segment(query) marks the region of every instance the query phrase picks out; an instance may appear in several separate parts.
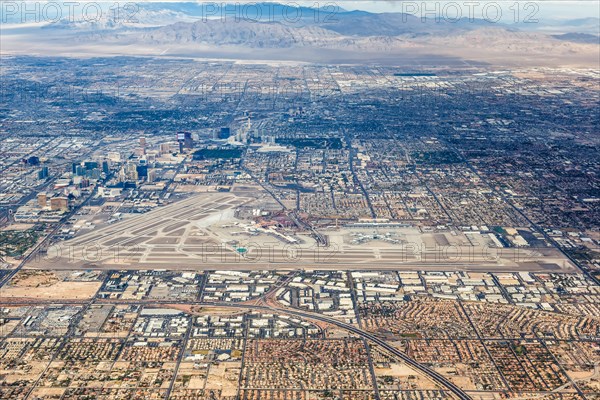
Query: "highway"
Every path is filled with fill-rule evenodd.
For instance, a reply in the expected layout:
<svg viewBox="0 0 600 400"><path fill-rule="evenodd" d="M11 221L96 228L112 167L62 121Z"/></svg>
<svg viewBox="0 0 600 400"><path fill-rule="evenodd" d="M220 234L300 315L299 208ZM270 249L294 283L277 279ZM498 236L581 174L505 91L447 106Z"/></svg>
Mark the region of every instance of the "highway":
<svg viewBox="0 0 600 400"><path fill-rule="evenodd" d="M528 215L521 209L514 204L512 200L508 198L504 192L498 190L483 177L470 161L463 156L465 163L469 169L497 195L504 201L518 214L523 218L539 233L543 236L545 240L557 249L578 268L585 276L598 285L600 285L600 280L597 278L577 260L568 253L540 226L530 219ZM463 154L457 151L457 153L462 155Z"/></svg>
<svg viewBox="0 0 600 400"><path fill-rule="evenodd" d="M459 387L437 372L419 363L385 341L370 333L350 324L320 314L308 312L300 310L271 306L264 304L260 304L260 300L254 302L246 303L203 302L143 301L117 301L106 299L76 300L60 300L56 299L45 301L41 299L26 299L22 298L8 299L4 298L2 302L6 305L11 304L82 304L87 308L92 303L101 304L105 303L132 304L144 304L148 306L163 304L161 305L165 306L177 304L182 304L203 307L235 308L240 309L249 309L261 311L266 311L270 313L290 315L310 320L324 322L355 334L364 339L368 340L372 344L376 344L404 362L409 366L422 373L453 394L459 399L464 400L468 400L472 398ZM189 337L190 329L186 333L186 338ZM4 300L15 300L13 302Z"/></svg>
<svg viewBox="0 0 600 400"><path fill-rule="evenodd" d="M44 248L46 244L50 243L55 234L63 227L65 223L90 201L97 192L98 184L85 199L79 204L75 206L63 216L63 217L46 237L33 248L22 260L17 267L11 270L0 281L0 287L2 287L14 276L32 259L37 256L39 251ZM101 181L102 184L108 180L112 175Z"/></svg>
<svg viewBox="0 0 600 400"><path fill-rule="evenodd" d="M243 167L244 171L264 190L278 203L287 214L292 221L300 228L304 229L311 232L313 237L317 242L321 246L328 246L328 240L325 236L321 234L313 227L300 219L297 214L295 210L289 210L273 192L266 185L261 182L261 180L254 176L250 169Z"/></svg>
<svg viewBox="0 0 600 400"><path fill-rule="evenodd" d="M344 128L340 126L340 130L348 147L349 152L348 163L350 171L351 172L354 184L358 186L365 199L370 212L372 218L376 218L377 216L368 193L356 173L354 166L354 158L356 155L357 151L352 145L351 139Z"/></svg>
<svg viewBox="0 0 600 400"><path fill-rule="evenodd" d="M463 400L473 399L459 387L437 372L419 363L389 344L385 341L359 328L341 321L323 315L296 310L279 308L266 305L242 304L220 303L201 303L196 305L201 306L222 307L263 310L272 313L285 314L318 321L328 323L353 333L378 345L403 361L411 367L419 371L453 394L457 398Z"/></svg>

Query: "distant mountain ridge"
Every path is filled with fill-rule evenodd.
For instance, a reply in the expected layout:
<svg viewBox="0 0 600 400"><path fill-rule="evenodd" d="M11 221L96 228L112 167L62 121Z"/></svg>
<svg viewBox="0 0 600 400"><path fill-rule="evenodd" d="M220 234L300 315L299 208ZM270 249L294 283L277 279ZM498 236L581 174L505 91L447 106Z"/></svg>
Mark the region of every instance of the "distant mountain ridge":
<svg viewBox="0 0 600 400"><path fill-rule="evenodd" d="M199 3L141 3L133 14L131 9L119 10L118 15L107 13L98 21L66 20L44 26L44 34L36 37L42 51L70 42L85 50L118 52L126 49L143 54L151 54L199 57L211 56L232 58L267 57L271 59L318 60L361 59L368 60L381 56L391 59L422 54L490 62L511 58L558 60L581 57L588 59L599 54L598 40L594 35L573 32L559 33L537 29L522 30L517 25L494 23L479 19L464 19L453 21L426 19L403 13L376 13L324 8L294 7L273 3L259 3L252 5L238 5L228 10L211 8ZM581 19L570 23L587 27L594 23L595 19ZM551 25L556 27L569 21L554 21ZM268 10L266 15L261 9Z"/></svg>
<svg viewBox="0 0 600 400"><path fill-rule="evenodd" d="M280 48L301 47L314 45L320 46L339 39L339 35L334 32L315 26L306 26L298 27L288 26L279 22L257 23L242 21L230 24L225 24L218 20L209 20L190 23L179 23L145 31L137 36L141 41L161 44L168 43L200 43L221 46L227 46L234 45L252 48Z"/></svg>
<svg viewBox="0 0 600 400"><path fill-rule="evenodd" d="M551 36L555 38L561 40L574 42L579 43L600 44L600 36L582 33L565 33L567 34L555 35Z"/></svg>

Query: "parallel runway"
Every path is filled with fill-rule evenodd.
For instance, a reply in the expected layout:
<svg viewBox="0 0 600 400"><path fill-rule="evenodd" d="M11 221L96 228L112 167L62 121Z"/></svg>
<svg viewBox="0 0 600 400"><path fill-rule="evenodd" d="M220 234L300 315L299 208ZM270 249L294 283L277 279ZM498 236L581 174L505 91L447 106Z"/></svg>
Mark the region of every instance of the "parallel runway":
<svg viewBox="0 0 600 400"><path fill-rule="evenodd" d="M289 244L268 235L240 238L242 253L220 229L223 225L238 221L234 218L235 210L252 202L256 198L230 193L208 193L191 197L135 217L130 217L49 247L26 264L26 268L65 269L169 269L177 270L254 269L339 269L365 270L369 269L489 271L576 272L574 265L555 249L486 248L466 245L432 248L421 243L408 243L391 246L333 244L329 247L320 247L310 243Z"/></svg>

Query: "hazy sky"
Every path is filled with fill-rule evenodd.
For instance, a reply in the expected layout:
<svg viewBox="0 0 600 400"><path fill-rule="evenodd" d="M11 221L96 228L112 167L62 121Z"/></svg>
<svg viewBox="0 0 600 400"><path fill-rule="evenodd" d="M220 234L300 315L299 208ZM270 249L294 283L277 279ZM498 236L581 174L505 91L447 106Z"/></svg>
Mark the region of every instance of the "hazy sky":
<svg viewBox="0 0 600 400"><path fill-rule="evenodd" d="M529 15L542 19L567 19L593 17L600 17L600 1L596 0L499 0L492 1L486 0L402 0L280 0L276 2L284 4L300 4L306 6L322 6L328 4L335 4L347 10L364 10L374 12L409 12L415 14L421 12L426 8L430 10L436 7L444 13L448 13L450 18L458 7L464 17L469 17L470 6L476 18L482 18L481 14L486 7L490 13L497 9L501 10L503 21L516 19L514 5L519 4L519 12L518 16L521 21ZM193 0L189 2L228 3L241 3L274 2L271 0ZM182 2L177 0L120 0L141 3L145 1L160 2Z"/></svg>
<svg viewBox="0 0 600 400"><path fill-rule="evenodd" d="M425 14L450 19L457 19L457 17L493 20L497 18L503 22L523 22L537 19L541 22L552 20L569 19L592 17L600 17L600 0L511 0L401 0L278 0L279 3L287 5L301 5L315 8L333 4L347 10L362 10L374 12L404 12L419 15ZM80 0L75 3L81 6L86 3L94 3L113 7L117 5L152 3L197 3L236 4L266 2L275 2L271 0L191 0L187 1L173 0ZM0 0L0 12L4 11L6 4L20 6L25 3L35 3L39 6L47 3L52 3L58 5L71 2L71 0L30 0L10 1Z"/></svg>
<svg viewBox="0 0 600 400"><path fill-rule="evenodd" d="M421 9L423 3L428 3L427 7L434 7L435 2L441 7L448 3L454 3L467 10L467 3L477 3L476 9L481 8L487 3L494 3L507 10L515 3L520 3L522 11L528 3L538 5L540 14L550 15L555 18L588 17L600 17L600 2L596 0L478 0L457 0L453 1L447 0L187 0L80 0L76 3L82 4L87 2L119 4L134 3L140 4L149 2L156 3L164 3L168 2L179 3L228 3L232 4L241 3L276 2L283 4L300 4L306 6L324 5L332 3L349 10L357 9L378 12L399 12L410 3L418 5ZM24 0L14 1L0 0L0 3L4 1L11 3L54 3L59 4L71 1L72 0Z"/></svg>
<svg viewBox="0 0 600 400"><path fill-rule="evenodd" d="M471 9L476 18L480 18L485 7L490 13L496 9L501 10L503 19L515 17L515 3L519 4L519 16L522 21L527 15L534 15L539 18L566 19L592 17L600 17L600 2L596 0L562 0L558 1L552 0L528 1L502 0L493 1L483 0L430 1L414 0L415 1L401 0L340 0L332 2L348 10L357 9L378 12L410 12L412 7L418 7L417 13L426 10L436 10L436 5L442 13L446 12L450 18L452 14L458 7L466 18L469 12L469 3L474 3ZM309 5L320 1L302 1L301 3Z"/></svg>

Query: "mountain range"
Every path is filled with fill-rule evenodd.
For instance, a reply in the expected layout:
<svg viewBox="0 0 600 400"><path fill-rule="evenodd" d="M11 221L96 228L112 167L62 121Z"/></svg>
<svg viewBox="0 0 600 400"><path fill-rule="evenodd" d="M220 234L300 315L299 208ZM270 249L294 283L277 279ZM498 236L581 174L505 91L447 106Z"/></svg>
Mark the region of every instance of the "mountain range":
<svg viewBox="0 0 600 400"><path fill-rule="evenodd" d="M63 54L67 52L89 55L104 54L173 55L177 56L308 61L329 62L333 60L364 61L383 58L392 61L397 58L436 56L486 63L497 63L500 59L518 64L531 62L589 64L597 63L600 49L600 38L593 28L600 26L600 19L594 18L566 21L552 21L534 26L495 23L479 19L450 21L429 19L423 20L415 15L400 13L375 13L326 8L290 7L275 3L260 3L242 8L231 6L226 13L198 3L142 3L138 8L111 10L95 20L65 19L35 26L14 24L1 35L2 52L19 53L25 42L30 52Z"/></svg>

